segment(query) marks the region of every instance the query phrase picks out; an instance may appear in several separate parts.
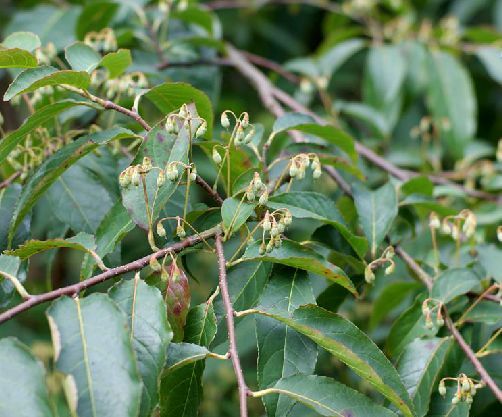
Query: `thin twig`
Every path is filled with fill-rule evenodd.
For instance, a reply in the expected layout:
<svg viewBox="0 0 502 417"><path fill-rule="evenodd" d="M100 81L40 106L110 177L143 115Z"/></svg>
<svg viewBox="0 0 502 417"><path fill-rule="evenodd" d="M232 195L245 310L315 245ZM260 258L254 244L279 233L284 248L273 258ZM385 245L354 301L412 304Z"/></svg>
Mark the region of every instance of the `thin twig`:
<svg viewBox="0 0 502 417"><path fill-rule="evenodd" d="M0 182L0 190L7 187L16 179L22 174L20 173L22 172L18 171L16 172L6 179L4 181Z"/></svg>
<svg viewBox="0 0 502 417"><path fill-rule="evenodd" d="M83 290L112 278L128 272L140 270L148 265L152 257L157 259L165 256L169 253L177 253L188 247L194 246L203 240L211 237L220 232L220 227L217 226L197 235L190 236L184 240L162 249L154 253L124 265L110 269L102 273L83 281L45 293L30 296L27 300L0 314L0 324L25 311L36 305L53 300L65 295L72 296L79 294Z"/></svg>
<svg viewBox="0 0 502 417"><path fill-rule="evenodd" d="M223 249L221 233L217 233L215 237L215 245L219 271L219 284L226 316L229 345L229 353L237 380L240 404L240 417L248 417L247 404L247 397L250 392L246 384L241 366L236 343L234 317L235 312L233 308L228 289L226 271L226 263Z"/></svg>
<svg viewBox="0 0 502 417"><path fill-rule="evenodd" d="M222 205L224 200L222 198L217 191L212 188L202 177L197 174L196 178L195 183L199 185L205 192L211 196L216 203L221 206Z"/></svg>

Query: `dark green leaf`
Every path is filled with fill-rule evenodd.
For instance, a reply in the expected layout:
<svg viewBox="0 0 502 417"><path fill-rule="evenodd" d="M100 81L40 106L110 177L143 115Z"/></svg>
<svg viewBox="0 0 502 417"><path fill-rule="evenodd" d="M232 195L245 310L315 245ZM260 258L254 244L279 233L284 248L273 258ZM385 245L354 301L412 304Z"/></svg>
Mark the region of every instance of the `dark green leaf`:
<svg viewBox="0 0 502 417"><path fill-rule="evenodd" d="M3 252L8 246L8 237L9 229L16 206L18 204L19 198L23 188L18 184L11 184L10 186L0 191L0 252ZM29 239L30 233L30 216L27 216L20 224L13 237L12 243L12 247L16 247L21 243Z"/></svg>
<svg viewBox="0 0 502 417"><path fill-rule="evenodd" d="M431 292L431 297L445 304L457 297L468 292L479 285L480 281L476 274L472 270L468 269L454 268L446 271L439 275L434 282Z"/></svg>
<svg viewBox="0 0 502 417"><path fill-rule="evenodd" d="M21 263L20 259L14 256L4 255L6 254L0 254L0 306L7 305L16 291L14 286L11 280L5 277L6 275L15 277L20 282L22 282L24 277L20 275L20 269Z"/></svg>
<svg viewBox="0 0 502 417"><path fill-rule="evenodd" d="M119 8L119 3L116 3L108 1L94 1L86 4L86 5L80 14L76 27L76 34L79 39L83 39L88 32L94 31L98 31L108 26Z"/></svg>
<svg viewBox="0 0 502 417"><path fill-rule="evenodd" d="M249 217L253 214L257 204L255 203L251 203L245 200L230 197L225 200L221 208L221 212L223 223L223 227L227 235L230 235L234 232L239 230L241 226L245 224Z"/></svg>
<svg viewBox="0 0 502 417"><path fill-rule="evenodd" d="M206 359L211 353L206 347L190 343L171 343L168 348L167 355L166 371L171 372L176 369L200 360Z"/></svg>
<svg viewBox="0 0 502 417"><path fill-rule="evenodd" d="M318 64L321 74L330 77L352 56L364 47L364 41L360 39L351 39L338 43L333 47L325 51L318 59Z"/></svg>

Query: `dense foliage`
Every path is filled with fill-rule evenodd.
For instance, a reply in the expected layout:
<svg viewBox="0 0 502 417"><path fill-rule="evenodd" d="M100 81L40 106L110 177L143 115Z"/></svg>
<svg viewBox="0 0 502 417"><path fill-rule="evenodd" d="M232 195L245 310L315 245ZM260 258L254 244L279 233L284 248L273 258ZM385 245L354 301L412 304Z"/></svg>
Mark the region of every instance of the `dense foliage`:
<svg viewBox="0 0 502 417"><path fill-rule="evenodd" d="M15 0L2 7L0 58L0 319L0 417L52 417L331 416L358 417L493 416L501 414L502 386L501 284L502 280L502 0L216 0L203 2L182 0L69 0L55 1Z"/></svg>

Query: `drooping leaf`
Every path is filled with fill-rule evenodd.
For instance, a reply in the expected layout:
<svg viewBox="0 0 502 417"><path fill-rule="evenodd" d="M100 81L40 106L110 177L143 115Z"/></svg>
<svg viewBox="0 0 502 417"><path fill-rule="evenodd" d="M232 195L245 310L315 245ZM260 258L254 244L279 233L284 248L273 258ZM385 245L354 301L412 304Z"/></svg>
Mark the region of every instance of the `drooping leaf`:
<svg viewBox="0 0 502 417"><path fill-rule="evenodd" d="M108 53L103 57L99 63L99 66L105 67L108 71L109 78L112 79L117 77L123 74L126 69L132 64L132 59L130 50L126 49L120 49L117 51Z"/></svg>
<svg viewBox="0 0 502 417"><path fill-rule="evenodd" d="M153 409L158 403L158 382L165 363L166 355L172 336L172 332L167 319L165 303L159 290L148 285L138 277L131 280L123 280L108 291L112 300L116 302L121 309L128 317L129 327L138 364L138 369L143 382L143 391L139 416L150 416Z"/></svg>
<svg viewBox="0 0 502 417"><path fill-rule="evenodd" d="M211 353L206 347L190 343L171 343L168 348L167 355L166 369L170 372L174 371L176 369L200 360L206 359Z"/></svg>
<svg viewBox="0 0 502 417"><path fill-rule="evenodd" d="M93 294L82 299L65 297L56 300L47 311L54 348L56 365L58 370L68 375L74 387L69 394L68 402L76 407L75 413L80 417L108 416L113 417L136 417L139 411L142 385L137 369L136 361L125 315L109 297L103 294ZM102 354L105 346L107 354Z"/></svg>
<svg viewBox="0 0 502 417"><path fill-rule="evenodd" d="M76 162L99 146L109 143L114 140L117 140L134 136L134 133L124 128L117 127L87 135L65 146L45 160L36 170L23 188L11 222L10 233L13 233L29 211L44 192L68 169Z"/></svg>
<svg viewBox="0 0 502 417"><path fill-rule="evenodd" d="M320 416L383 417L395 417L397 414L375 403L362 394L328 377L313 375L297 375L282 379L271 389L274 392L280 393L315 410ZM295 403L287 402L283 395L279 402L276 415L281 416L288 416Z"/></svg>
<svg viewBox="0 0 502 417"><path fill-rule="evenodd" d="M431 297L445 304L457 297L468 292L479 285L480 281L475 272L470 269L452 268L440 274L434 282L431 292Z"/></svg>
<svg viewBox="0 0 502 417"><path fill-rule="evenodd" d="M47 387L45 381L45 371L42 364L30 353L29 349L15 338L9 337L0 339L0 367L2 376L0 379L0 416L19 416L42 417L53 417Z"/></svg>
<svg viewBox="0 0 502 417"><path fill-rule="evenodd" d="M317 347L308 337L297 332L290 327L269 317L256 317L256 328L258 348L257 372L259 389L264 389L273 386L278 380L297 374L311 375L314 371L317 360ZM260 300L260 309L289 316L295 309L304 304L315 303L315 299L306 272L297 269L287 268L276 268ZM285 415L276 412L279 399L278 395L262 397L268 416Z"/></svg>
<svg viewBox="0 0 502 417"><path fill-rule="evenodd" d="M178 109L184 104L194 103L198 115L207 122L207 130L205 137L211 138L213 126L213 114L212 105L206 94L188 84L179 82L177 83L166 83L155 86L142 96L142 101L146 99L152 103L160 112L162 118L171 112ZM142 107L140 101L140 113L142 114Z"/></svg>
<svg viewBox="0 0 502 417"><path fill-rule="evenodd" d="M86 89L90 83L90 77L88 73L83 71L63 70L59 70L53 67L47 66L41 66L34 68L28 68L19 74L10 85L4 95L3 100L7 101L20 94L34 91L42 87L58 85L69 85L77 88Z"/></svg>
<svg viewBox="0 0 502 417"><path fill-rule="evenodd" d="M25 120L22 126L15 131L4 137L0 142L0 165L9 153L18 144L34 129L42 126L63 111L76 106L80 106L89 105L89 103L84 101L65 100L48 105L37 111Z"/></svg>
<svg viewBox="0 0 502 417"><path fill-rule="evenodd" d="M305 335L343 362L389 400L406 416L414 416L413 406L399 375L391 363L372 341L351 322L339 315L328 311L314 305L306 305L295 310L292 317L260 310L255 310L259 314L273 318L289 326L295 330Z"/></svg>
<svg viewBox="0 0 502 417"><path fill-rule="evenodd" d="M397 369L412 400L415 408L416 417L422 417L426 415L429 408L429 404L435 382L444 363L447 354L452 344L452 338L432 338L430 339L416 339L411 343L405 347L397 365Z"/></svg>
<svg viewBox="0 0 502 417"><path fill-rule="evenodd" d="M37 61L35 57L29 52L23 49L17 48L3 48L0 44L0 68L31 68L37 66Z"/></svg>
<svg viewBox="0 0 502 417"><path fill-rule="evenodd" d="M388 233L397 214L397 198L395 190L392 184L388 183L378 189L373 191L360 184L353 184L354 200L359 218L359 222L370 244L371 256L375 258L378 247Z"/></svg>
<svg viewBox="0 0 502 417"><path fill-rule="evenodd" d="M167 369L162 376L160 387L160 417L196 417L198 414L198 410L202 397L202 376L205 365L205 361L199 360L195 362L188 363L184 366L176 367L173 370ZM191 309L187 318L187 324L185 328L185 342L208 347L216 333L216 317L215 317L212 304L203 303Z"/></svg>
<svg viewBox="0 0 502 417"><path fill-rule="evenodd" d="M353 294L357 294L355 287L343 270L332 264L315 252L293 241L286 240L282 243L281 247L272 249L272 252L261 255L259 253L260 242L256 242L248 246L242 258L243 261L256 260L262 260L268 262L278 263L307 271L324 276L331 281L346 288Z"/></svg>
<svg viewBox="0 0 502 417"><path fill-rule="evenodd" d="M441 129L441 138L449 155L453 157L462 157L466 146L472 140L476 130L476 103L472 80L463 66L450 53L437 51L430 54L429 59L428 71L430 79L428 85L428 106L433 116L438 119L445 118L449 121L446 126Z"/></svg>
<svg viewBox="0 0 502 417"><path fill-rule="evenodd" d="M286 208L290 211L294 218L309 218L318 220L336 227L353 248L360 257L363 257L367 249L367 242L364 238L354 235L348 228L345 223L334 202L322 194L308 191L298 192L294 192L285 193L272 196L268 201L267 206L274 209Z"/></svg>
<svg viewBox="0 0 502 417"><path fill-rule="evenodd" d="M249 217L253 214L257 204L248 202L247 200L243 200L232 197L225 199L221 208L221 212L224 229L227 235L229 235L238 230L245 224Z"/></svg>
<svg viewBox="0 0 502 417"><path fill-rule="evenodd" d="M30 32L16 32L12 33L4 39L1 45L6 48L17 48L25 50L29 52L33 51L37 48L41 46L41 42L39 37L35 34Z"/></svg>
<svg viewBox="0 0 502 417"><path fill-rule="evenodd" d="M78 71L84 71L90 73L96 68L101 60L101 55L97 52L91 47L83 42L76 42L66 48L65 49L65 57L68 62L73 70Z"/></svg>

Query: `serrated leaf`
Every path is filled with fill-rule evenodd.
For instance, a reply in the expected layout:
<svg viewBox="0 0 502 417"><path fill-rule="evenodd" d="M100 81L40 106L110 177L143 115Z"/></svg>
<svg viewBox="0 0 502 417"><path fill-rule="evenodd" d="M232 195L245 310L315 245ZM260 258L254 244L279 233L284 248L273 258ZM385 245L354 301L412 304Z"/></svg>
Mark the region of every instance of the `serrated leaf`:
<svg viewBox="0 0 502 417"><path fill-rule="evenodd" d="M141 114L143 114L141 102L146 99L151 102L160 112L162 119L171 112L180 108L184 104L194 103L198 115L207 122L207 130L205 137L211 138L213 126L213 111L211 102L206 94L190 85L185 83L178 82L174 83L167 83L161 84L151 89L142 96L139 109Z"/></svg>
<svg viewBox="0 0 502 417"><path fill-rule="evenodd" d="M297 374L311 375L314 371L317 360L317 348L314 342L291 328L269 317L256 317L256 328L258 351L257 373L259 389L269 388L279 380ZM314 297L308 276L304 271L288 268L276 269L263 293L260 303L259 309L289 316L295 309L304 304L315 303ZM279 399L278 395L264 397L263 402L269 416L284 415L276 412Z"/></svg>
<svg viewBox="0 0 502 417"><path fill-rule="evenodd" d="M206 347L191 343L170 343L167 353L166 371L172 372L176 369L200 360L206 359L211 353Z"/></svg>
<svg viewBox="0 0 502 417"><path fill-rule="evenodd" d="M101 60L101 55L97 52L91 47L83 42L76 42L66 48L65 49L65 57L68 62L73 70L80 71L84 71L90 73L96 68Z"/></svg>
<svg viewBox="0 0 502 417"><path fill-rule="evenodd" d="M20 223L45 191L67 170L77 161L94 150L99 146L109 143L114 140L117 140L135 136L134 133L127 129L117 127L84 136L65 146L49 157L37 168L24 187L19 198L19 201L13 214L10 229L10 234L14 233Z"/></svg>
<svg viewBox="0 0 502 417"><path fill-rule="evenodd" d="M435 382L444 363L447 354L452 344L452 338L432 338L430 339L416 339L405 348L401 356L397 365L397 369L412 400L415 408L416 417L422 417L426 415L429 408L429 404Z"/></svg>
<svg viewBox="0 0 502 417"><path fill-rule="evenodd" d="M2 43L2 46L6 48L17 48L25 50L29 52L33 51L37 48L41 46L41 42L39 38L36 34L29 32L15 32L7 36Z"/></svg>
<svg viewBox="0 0 502 417"><path fill-rule="evenodd" d="M47 388L45 380L46 376L44 366L30 352L28 348L16 339L11 337L0 339L0 367L2 374L2 378L0 378L0 416L19 416L42 417L53 417Z"/></svg>
<svg viewBox="0 0 502 417"><path fill-rule="evenodd" d="M63 297L55 301L47 311L55 354L56 367L59 371L72 376L76 386L76 398L72 398L70 403L76 404L76 412L79 417L105 416L110 417L136 417L140 406L142 384L138 373L131 340L125 315L109 297L103 294L93 294L83 299ZM105 346L107 354L102 354Z"/></svg>
<svg viewBox="0 0 502 417"><path fill-rule="evenodd" d="M397 214L398 209L396 192L392 184L388 183L378 189L373 191L368 189L364 185L355 183L353 187L354 200L359 218L359 222L370 244L371 255L374 259L376 256L378 247L388 233Z"/></svg>
<svg viewBox="0 0 502 417"><path fill-rule="evenodd" d="M120 49L117 51L108 53L100 60L99 66L106 68L108 71L109 78L113 79L123 74L126 69L132 64L132 59L130 50L126 49Z"/></svg>
<svg viewBox="0 0 502 417"><path fill-rule="evenodd" d="M246 251L242 257L242 261L259 260L276 263L305 270L325 277L329 280L348 289L352 294L358 294L352 282L342 270L336 266L332 264L312 250L293 241L286 240L282 243L281 247L272 249L272 252L261 255L259 253L260 242L256 242L247 247Z"/></svg>
<svg viewBox="0 0 502 417"><path fill-rule="evenodd" d="M4 95L3 100L7 101L20 94L34 91L42 87L58 85L69 85L78 88L86 89L90 83L90 77L88 73L83 71L63 70L59 70L53 67L47 66L41 66L34 68L29 68L21 72L12 82Z"/></svg>
<svg viewBox="0 0 502 417"><path fill-rule="evenodd" d="M0 142L0 165L13 148L14 149L33 129L43 126L47 122L55 117L60 113L72 107L89 105L89 103L84 101L65 100L45 106L42 109L38 110L25 120L22 126L13 132L3 138Z"/></svg>
<svg viewBox="0 0 502 417"><path fill-rule="evenodd" d="M314 305L307 305L299 308L293 313L292 317L255 309L256 313L273 318L289 326L295 330L305 335L350 367L354 372L360 376L394 404L405 416L414 416L413 407L405 388L395 368L369 337L362 332L352 323L338 314L333 313Z"/></svg>
<svg viewBox="0 0 502 417"><path fill-rule="evenodd" d="M239 230L241 226L243 226L251 215L252 216L257 205L256 203L252 203L245 200L230 197L225 199L221 208L221 214L223 222L223 227L227 235L230 235L234 232Z"/></svg>
<svg viewBox="0 0 502 417"><path fill-rule="evenodd" d="M490 75L494 80L500 84L502 84L502 49L496 47L488 46L484 46L482 47L476 48L475 53L476 55L483 64Z"/></svg>
<svg viewBox="0 0 502 417"><path fill-rule="evenodd" d="M449 155L456 158L462 157L466 146L473 138L476 132L477 106L472 81L468 73L461 63L449 53L436 51L430 54L428 61L428 68L429 78L427 103L432 115L437 119L447 118L449 126L441 129L441 138Z"/></svg>
<svg viewBox="0 0 502 417"><path fill-rule="evenodd" d="M111 299L115 301L128 318L129 327L137 360L139 372L143 382L143 391L139 416L143 417L150 416L153 409L158 403L158 384L162 370L165 364L166 354L173 335L167 319L165 303L159 290L148 285L138 277L131 280L123 280L111 288L108 292Z"/></svg>
<svg viewBox="0 0 502 417"><path fill-rule="evenodd" d="M347 227L334 202L324 195L319 193L306 191L302 192L292 192L275 195L269 199L267 206L274 209L287 208L291 213L294 218L309 218L318 220L336 227L342 235L349 243L359 256L363 257L367 250L367 242L364 238L354 235Z"/></svg>
<svg viewBox="0 0 502 417"><path fill-rule="evenodd" d="M29 52L23 49L17 48L12 48L4 49L0 44L0 68L29 68L36 67L38 63L35 57Z"/></svg>
<svg viewBox="0 0 502 417"><path fill-rule="evenodd" d="M202 399L202 376L205 364L204 360L200 360L171 370L167 370L162 376L160 388L160 417L197 417L199 405ZM216 333L216 318L211 304L203 303L191 309L188 315L187 322L185 329L185 342L208 347Z"/></svg>
<svg viewBox="0 0 502 417"><path fill-rule="evenodd" d="M334 416L369 417L397 417L395 413L375 403L362 394L328 377L313 375L298 375L279 380L277 384L272 388L272 392L277 392L288 396L292 399L305 405L316 411L319 415L330 417ZM281 398L278 405L277 416L288 416L295 403L285 401L285 398Z"/></svg>
<svg viewBox="0 0 502 417"><path fill-rule="evenodd" d="M476 274L470 269L454 268L446 271L439 275L434 282L431 292L431 297L445 304L457 297L470 291L480 284L480 280Z"/></svg>

